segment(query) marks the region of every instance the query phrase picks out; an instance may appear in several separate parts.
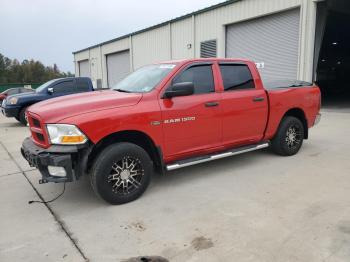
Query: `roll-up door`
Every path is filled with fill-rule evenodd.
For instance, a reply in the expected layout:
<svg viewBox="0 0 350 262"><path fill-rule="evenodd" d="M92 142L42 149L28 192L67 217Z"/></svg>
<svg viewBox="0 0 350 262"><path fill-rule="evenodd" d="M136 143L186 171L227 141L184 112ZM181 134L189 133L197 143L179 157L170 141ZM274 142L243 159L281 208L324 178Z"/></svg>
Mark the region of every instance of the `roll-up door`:
<svg viewBox="0 0 350 262"><path fill-rule="evenodd" d="M122 51L124 52L113 53L115 54L110 54L106 56L107 62L107 67L108 87L110 88L117 83L123 78L130 73L130 56L129 51Z"/></svg>
<svg viewBox="0 0 350 262"><path fill-rule="evenodd" d="M79 76L82 77L90 77L89 60L78 61L79 67Z"/></svg>
<svg viewBox="0 0 350 262"><path fill-rule="evenodd" d="M263 80L280 79L297 79L298 57L299 35L299 28L300 8L286 11L231 25L226 26L226 57L233 58L246 58L252 60L257 63L260 72L262 76Z"/></svg>

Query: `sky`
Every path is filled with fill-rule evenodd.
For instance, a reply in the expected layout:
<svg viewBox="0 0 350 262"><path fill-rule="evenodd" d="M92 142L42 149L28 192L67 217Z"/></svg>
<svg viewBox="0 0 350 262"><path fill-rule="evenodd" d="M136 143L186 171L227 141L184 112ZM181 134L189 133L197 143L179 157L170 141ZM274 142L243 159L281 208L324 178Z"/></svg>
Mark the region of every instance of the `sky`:
<svg viewBox="0 0 350 262"><path fill-rule="evenodd" d="M139 30L224 1L223 0L135 0L20 0L0 0L0 53L7 57L20 60L31 59L39 60L46 65L52 65L56 63L61 71L69 71L74 72L73 52L104 41Z"/></svg>

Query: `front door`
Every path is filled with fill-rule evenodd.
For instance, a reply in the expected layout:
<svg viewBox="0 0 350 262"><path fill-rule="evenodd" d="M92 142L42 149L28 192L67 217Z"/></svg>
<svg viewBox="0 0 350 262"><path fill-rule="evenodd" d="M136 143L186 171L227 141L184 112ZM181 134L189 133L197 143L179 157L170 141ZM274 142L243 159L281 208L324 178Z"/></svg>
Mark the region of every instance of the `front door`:
<svg viewBox="0 0 350 262"><path fill-rule="evenodd" d="M163 151L164 156L166 160L180 158L198 152L219 146L221 141L221 133L220 100L221 94L217 93L215 88L212 64L204 63L206 64L194 64L187 67L174 77L172 84L184 82L192 82L194 85L194 94L189 96L174 97L170 99L161 99L160 103L162 114L162 122L165 145Z"/></svg>

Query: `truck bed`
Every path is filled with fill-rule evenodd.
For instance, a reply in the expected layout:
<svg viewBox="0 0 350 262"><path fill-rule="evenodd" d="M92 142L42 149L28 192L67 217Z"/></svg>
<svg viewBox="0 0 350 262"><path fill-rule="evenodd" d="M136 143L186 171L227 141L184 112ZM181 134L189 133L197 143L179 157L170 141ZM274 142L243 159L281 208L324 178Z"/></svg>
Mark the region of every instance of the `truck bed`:
<svg viewBox="0 0 350 262"><path fill-rule="evenodd" d="M266 83L265 89L268 96L270 108L269 111L268 123L265 134L265 139L271 139L275 133L283 116L289 109L299 110L304 113L307 121L306 125L310 128L314 125L315 118L320 108L321 101L320 100L320 91L317 86L307 82L299 81L283 81Z"/></svg>

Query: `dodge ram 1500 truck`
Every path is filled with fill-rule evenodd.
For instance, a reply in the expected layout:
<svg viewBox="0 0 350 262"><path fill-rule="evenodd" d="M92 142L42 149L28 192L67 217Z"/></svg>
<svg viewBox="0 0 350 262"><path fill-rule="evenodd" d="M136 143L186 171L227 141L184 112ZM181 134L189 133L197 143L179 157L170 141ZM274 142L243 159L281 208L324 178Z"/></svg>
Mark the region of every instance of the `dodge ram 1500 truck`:
<svg viewBox="0 0 350 262"><path fill-rule="evenodd" d="M38 102L58 97L77 93L94 91L93 86L90 78L86 77L68 77L66 78L62 78L50 80L31 92L17 94L8 96L6 99L4 99L1 105L1 110L3 114L7 117L13 117L24 125L28 124L25 115L26 109L31 105Z"/></svg>
<svg viewBox="0 0 350 262"><path fill-rule="evenodd" d="M32 106L26 110L32 137L24 139L21 152L30 165L38 168L43 176L39 183L54 182L68 182L79 179L83 174L89 174L92 186L97 195L111 204L122 204L136 199L146 190L153 172L164 172L204 162L264 148L271 146L272 150L279 155L288 156L296 154L302 145L304 139L308 139L308 130L320 120L320 90L316 85L297 81L276 84L272 87L264 87L256 66L252 61L237 59L190 59L192 60L173 61L145 66L132 73L108 91L102 91L86 94L78 94L63 98L51 99Z"/></svg>

